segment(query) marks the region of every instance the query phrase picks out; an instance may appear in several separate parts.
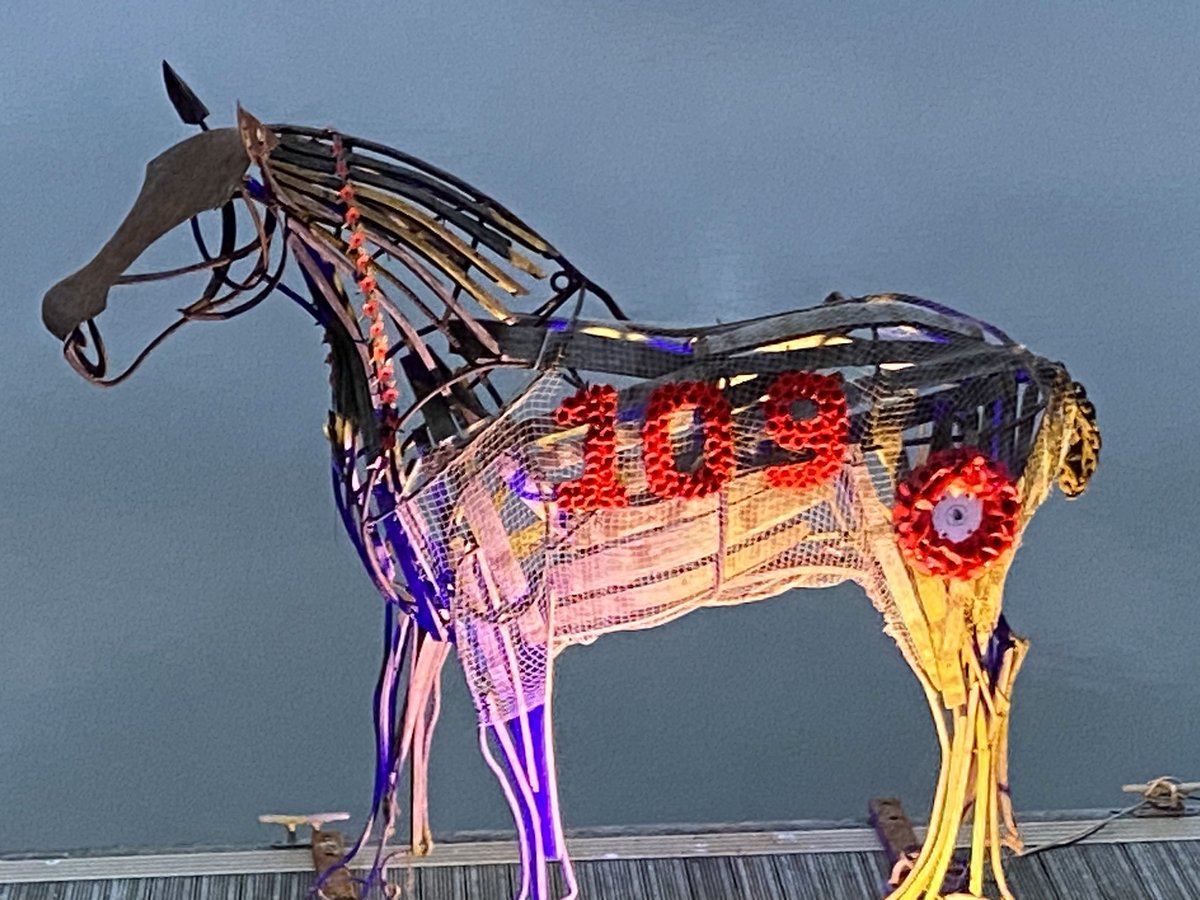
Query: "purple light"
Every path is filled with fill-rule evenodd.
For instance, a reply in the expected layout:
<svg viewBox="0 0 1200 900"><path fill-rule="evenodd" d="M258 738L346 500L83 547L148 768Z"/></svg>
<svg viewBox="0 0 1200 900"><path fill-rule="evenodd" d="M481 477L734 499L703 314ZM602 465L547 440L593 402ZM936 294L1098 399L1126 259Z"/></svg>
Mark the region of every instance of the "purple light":
<svg viewBox="0 0 1200 900"><path fill-rule="evenodd" d="M523 468L518 467L506 480L508 487L515 495L526 501L543 502L550 498L543 497L535 483L531 485L529 477Z"/></svg>
<svg viewBox="0 0 1200 900"><path fill-rule="evenodd" d="M659 336L653 336L648 338L648 344L658 349L680 354L691 354L693 351L692 345L688 342L675 340Z"/></svg>

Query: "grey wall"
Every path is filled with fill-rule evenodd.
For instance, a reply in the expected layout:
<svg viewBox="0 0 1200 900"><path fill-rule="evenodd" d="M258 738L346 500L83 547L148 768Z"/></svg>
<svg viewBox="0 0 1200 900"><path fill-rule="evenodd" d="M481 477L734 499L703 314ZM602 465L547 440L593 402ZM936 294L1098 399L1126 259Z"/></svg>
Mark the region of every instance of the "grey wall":
<svg viewBox="0 0 1200 900"><path fill-rule="evenodd" d="M918 292L995 322L1044 355L1065 359L1098 403L1106 447L1094 491L1074 505L1055 498L1036 518L1010 579L1007 610L1035 645L1016 697L1013 771L1018 806L1037 808L1119 804L1118 784L1166 773L1200 777L1197 644L1194 350L1200 277L1200 78L1195 63L1200 17L1196 4L1009 4L587 3L156 3L8 2L0 35L0 245L5 323L0 336L0 849L263 839L256 813L348 807L361 819L370 789L370 701L381 607L340 531L328 493L322 427L327 389L318 332L280 300L229 326L195 326L164 348L126 388L101 393L76 379L37 320L41 293L88 258L128 209L147 159L190 132L176 121L158 81L158 59L169 58L225 124L237 99L263 119L336 126L402 147L478 183L534 223L639 318L678 321L737 318L814 304L830 290ZM871 793L899 792L918 816L934 780L932 735L919 693L862 594L848 587L694 616L652 633L616 636L563 656L557 691L563 801L570 825L860 815ZM435 828L503 827L508 813L474 748L473 712L454 670L433 772ZM118 354L190 297L148 294L114 308L109 327Z"/></svg>

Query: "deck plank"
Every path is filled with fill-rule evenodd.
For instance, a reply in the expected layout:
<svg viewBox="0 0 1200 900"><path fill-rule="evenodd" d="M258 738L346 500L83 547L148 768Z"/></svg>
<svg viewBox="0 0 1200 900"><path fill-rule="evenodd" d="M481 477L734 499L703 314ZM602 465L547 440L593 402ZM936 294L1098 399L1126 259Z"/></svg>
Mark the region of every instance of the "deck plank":
<svg viewBox="0 0 1200 900"><path fill-rule="evenodd" d="M594 855L574 863L582 900L742 900L877 900L882 894L887 865L881 852L860 849L865 845L847 839L844 849L824 849L824 845L782 848L791 832L769 831L738 833L730 831L708 835L690 833L662 843L630 842L627 854ZM1175 839L1180 823L1163 830L1151 824L1124 842L1085 842L1006 862L1009 886L1019 900L1193 900L1200 897L1200 839ZM170 875L149 856L140 860L146 877L130 877L127 871L107 877L88 877L81 871L71 880L0 883L1 900L305 900L313 881L312 871L272 871L259 860L232 852L228 856L257 866L242 874L208 859L209 874ZM484 847L475 863L460 863L458 856L439 866L420 862L409 870L399 867L391 871L391 882L405 888L410 877L413 890L401 892L405 900L511 900L519 887L520 869L497 849ZM550 869L551 896L561 896L563 881L557 864ZM987 896L996 898L995 885L988 884ZM1159 833L1172 835L1172 840L1154 840ZM168 862L185 856L160 856Z"/></svg>

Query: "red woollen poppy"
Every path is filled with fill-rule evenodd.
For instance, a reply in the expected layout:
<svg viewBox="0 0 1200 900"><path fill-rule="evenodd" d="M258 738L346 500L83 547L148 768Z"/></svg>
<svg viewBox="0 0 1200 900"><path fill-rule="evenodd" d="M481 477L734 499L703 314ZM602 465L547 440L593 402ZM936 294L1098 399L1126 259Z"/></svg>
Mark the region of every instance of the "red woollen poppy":
<svg viewBox="0 0 1200 900"><path fill-rule="evenodd" d="M964 447L938 451L896 488L893 521L901 551L912 566L923 574L966 580L991 565L1015 542L1020 505L1017 489L1004 464L990 459L976 448Z"/></svg>

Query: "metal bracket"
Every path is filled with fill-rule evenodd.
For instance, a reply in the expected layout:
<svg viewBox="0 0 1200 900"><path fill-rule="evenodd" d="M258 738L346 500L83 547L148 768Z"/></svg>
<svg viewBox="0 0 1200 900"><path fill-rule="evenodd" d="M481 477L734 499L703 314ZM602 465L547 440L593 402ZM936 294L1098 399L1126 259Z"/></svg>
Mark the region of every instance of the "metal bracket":
<svg viewBox="0 0 1200 900"><path fill-rule="evenodd" d="M872 798L869 803L869 823L875 832L887 857L890 874L887 893L899 886L910 871L921 847L914 828L907 816L898 798ZM948 895L964 890L968 877L967 867L961 858L957 857L951 862L944 879L941 893Z"/></svg>
<svg viewBox="0 0 1200 900"><path fill-rule="evenodd" d="M258 821L265 824L281 825L287 829L286 842L272 844L273 848L281 849L300 848L309 848L313 846L312 841L302 842L298 840L297 829L301 826L307 825L311 828L313 836L320 832L323 826L331 822L348 820L351 814L344 812L321 813L293 815L283 814L263 814L258 816Z"/></svg>

